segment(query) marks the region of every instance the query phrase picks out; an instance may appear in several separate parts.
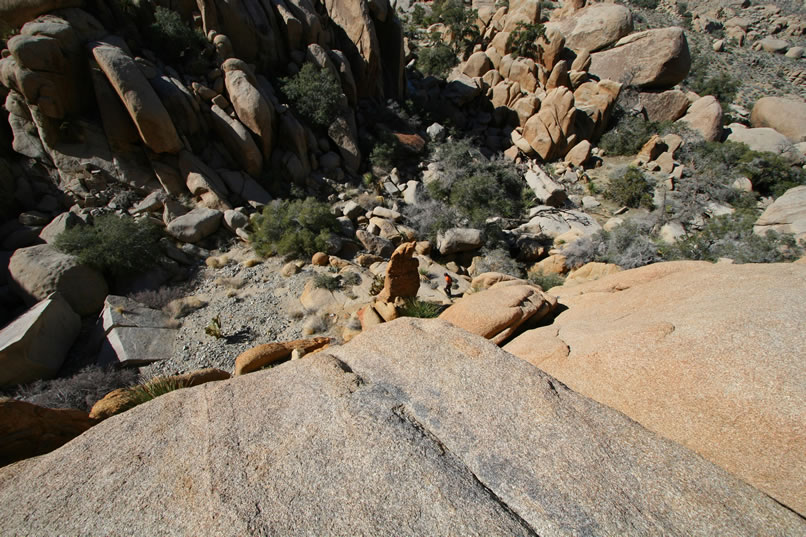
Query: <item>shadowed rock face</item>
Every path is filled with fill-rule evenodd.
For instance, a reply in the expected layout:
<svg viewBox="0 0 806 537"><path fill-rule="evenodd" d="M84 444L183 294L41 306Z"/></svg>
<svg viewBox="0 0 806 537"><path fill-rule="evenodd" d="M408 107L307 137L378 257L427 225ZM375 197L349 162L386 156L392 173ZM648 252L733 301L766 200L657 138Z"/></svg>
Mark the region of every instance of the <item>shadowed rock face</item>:
<svg viewBox="0 0 806 537"><path fill-rule="evenodd" d="M400 319L378 327L343 346L243 377L174 392L103 422L56 452L0 470L0 516L8 534L169 535L606 535L758 535L773 528L785 535L804 534L806 522L774 501L683 448L659 438L622 415L573 392L530 365L479 338L443 322Z"/></svg>
<svg viewBox="0 0 806 537"><path fill-rule="evenodd" d="M577 391L622 412L655 432L686 446L738 476L801 514L806 514L806 394L804 366L806 303L806 266L799 264L760 264L730 265L690 261L653 264L607 276L597 281L551 289L566 310L549 326L530 331L514 339L504 349L533 363Z"/></svg>

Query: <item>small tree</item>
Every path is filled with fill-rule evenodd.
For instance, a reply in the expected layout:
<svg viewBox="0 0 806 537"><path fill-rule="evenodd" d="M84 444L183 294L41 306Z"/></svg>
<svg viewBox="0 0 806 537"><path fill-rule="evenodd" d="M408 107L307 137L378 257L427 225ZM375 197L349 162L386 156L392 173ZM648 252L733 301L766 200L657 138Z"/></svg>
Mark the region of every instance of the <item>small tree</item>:
<svg viewBox="0 0 806 537"><path fill-rule="evenodd" d="M542 47L538 44L538 39L545 36L545 28L542 24L536 23L532 23L518 22L515 29L508 38L507 47L516 56L531 58L538 63L542 63Z"/></svg>
<svg viewBox="0 0 806 537"><path fill-rule="evenodd" d="M161 233L156 225L147 220L136 221L130 217L107 214L95 218L94 224L90 226L77 226L67 229L56 237L55 244L56 248L66 253L75 255L81 263L91 266L105 273L113 276L141 272L155 265L160 255L158 244Z"/></svg>
<svg viewBox="0 0 806 537"><path fill-rule="evenodd" d="M340 228L336 217L331 213L328 205L310 198L303 200L277 200L266 206L263 212L253 223L253 232L249 235L252 246L258 255L267 256L277 254L301 257L312 255L316 252L326 250L330 236L338 232Z"/></svg>
<svg viewBox="0 0 806 537"><path fill-rule="evenodd" d="M652 208L653 204L651 195L652 187L642 172L636 167L630 166L623 174L611 179L604 193L605 198L612 200L621 205L634 208L641 207Z"/></svg>
<svg viewBox="0 0 806 537"><path fill-rule="evenodd" d="M322 127L326 127L335 121L339 111L342 91L340 83L331 72L326 69L320 69L311 63L305 63L297 74L291 77L281 79L282 92L300 115L315 125Z"/></svg>

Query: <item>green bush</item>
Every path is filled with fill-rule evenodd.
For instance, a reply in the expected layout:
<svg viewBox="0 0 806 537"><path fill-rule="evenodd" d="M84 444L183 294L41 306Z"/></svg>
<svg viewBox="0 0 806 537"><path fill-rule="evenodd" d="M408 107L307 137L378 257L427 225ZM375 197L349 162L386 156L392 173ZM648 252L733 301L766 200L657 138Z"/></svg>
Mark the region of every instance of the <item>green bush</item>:
<svg viewBox="0 0 806 537"><path fill-rule="evenodd" d="M615 122L613 127L601 137L598 145L609 155L634 155L639 151L652 135L657 134L665 127L659 123L646 120L641 116L622 113L614 115Z"/></svg>
<svg viewBox="0 0 806 537"><path fill-rule="evenodd" d="M422 301L416 298L410 298L405 301L404 305L398 308L397 312L399 316L403 317L426 318L437 318L443 309L440 304L433 303Z"/></svg>
<svg viewBox="0 0 806 537"><path fill-rule="evenodd" d="M715 261L723 257L732 259L738 263L766 263L794 261L802 255L802 249L797 245L793 236L788 234L781 234L771 231L763 236L753 233L753 226L757 218L756 211L738 211L734 214L720 216L709 220L702 230L661 248L661 254L666 260L685 259Z"/></svg>
<svg viewBox="0 0 806 537"><path fill-rule="evenodd" d="M341 289L343 285L342 278L338 275L334 276L330 276L327 274L321 273L323 274L316 274L313 279L315 288L319 288L326 289L330 291L335 291Z"/></svg>
<svg viewBox="0 0 806 537"><path fill-rule="evenodd" d="M281 89L285 96L301 116L315 125L322 127L327 127L337 118L340 107L340 98L342 91L340 83L331 72L326 69L320 69L311 63L305 63L297 74L291 77L281 79Z"/></svg>
<svg viewBox="0 0 806 537"><path fill-rule="evenodd" d="M518 22L517 26L512 32L508 38L507 47L511 50L513 55L531 58L540 64L542 60L542 50L540 46L537 42L538 38L545 36L545 28L542 24L536 23L532 23Z"/></svg>
<svg viewBox="0 0 806 537"><path fill-rule="evenodd" d="M147 29L145 33L149 42L149 46L161 58L169 64L175 64L195 60L200 56L205 47L206 41L204 35L188 26L177 12L157 5L154 14L154 21Z"/></svg>
<svg viewBox="0 0 806 537"><path fill-rule="evenodd" d="M421 48L418 52L416 64L418 70L423 74L438 77L445 77L458 62L456 54L452 48L442 43L436 43L430 46Z"/></svg>
<svg viewBox="0 0 806 537"><path fill-rule="evenodd" d="M425 19L426 24L441 23L446 25L453 37L452 43L455 54L467 54L480 39L480 34L475 24L478 17L477 10L465 7L463 0L433 0L431 15Z"/></svg>
<svg viewBox="0 0 806 537"><path fill-rule="evenodd" d="M725 113L729 111L728 107L733 101L741 85L741 81L724 71L716 71L712 62L707 55L699 54L693 59L691 68L684 84L691 90L701 96L712 95L719 100Z"/></svg>
<svg viewBox="0 0 806 537"><path fill-rule="evenodd" d="M137 273L148 269L155 265L160 255L158 244L161 232L157 226L148 220L137 221L127 216L120 217L114 214L107 214L95 218L92 226L77 226L67 229L56 237L55 246L62 251L76 256L81 263L91 266L104 273L113 276Z"/></svg>
<svg viewBox="0 0 806 537"><path fill-rule="evenodd" d="M544 290L563 285L565 280L563 276L559 274L545 274L541 271L533 271L528 273L528 280L539 286Z"/></svg>
<svg viewBox="0 0 806 537"><path fill-rule="evenodd" d="M429 194L436 200L448 203L467 219L471 226L482 227L488 218L496 216L507 218L519 217L523 207L523 181L510 164L502 159L487 159L466 140L459 140L438 145L433 159L439 164L440 171L438 179L428 184Z"/></svg>
<svg viewBox="0 0 806 537"><path fill-rule="evenodd" d="M806 184L806 172L800 166L794 166L784 158L773 153L748 150L741 155L738 168L741 173L750 180L755 191L763 195L771 195L777 198L791 188Z"/></svg>
<svg viewBox="0 0 806 537"><path fill-rule="evenodd" d="M183 382L171 377L159 377L153 379L146 383L135 386L129 389L126 394L127 398L126 402L121 407L121 412L147 402L167 393L188 387L187 382Z"/></svg>
<svg viewBox="0 0 806 537"><path fill-rule="evenodd" d="M303 257L311 256L318 251L327 251L329 235L338 233L340 229L337 219L330 211L329 205L307 197L305 200L276 200L265 207L262 213L253 222L253 231L250 235L251 244L256 253L262 256L267 256L276 254Z"/></svg>
<svg viewBox="0 0 806 537"><path fill-rule="evenodd" d="M641 207L652 208L653 204L651 193L653 188L639 168L631 166L621 175L610 179L610 181L604 193L604 197L613 201L620 205L635 208Z"/></svg>

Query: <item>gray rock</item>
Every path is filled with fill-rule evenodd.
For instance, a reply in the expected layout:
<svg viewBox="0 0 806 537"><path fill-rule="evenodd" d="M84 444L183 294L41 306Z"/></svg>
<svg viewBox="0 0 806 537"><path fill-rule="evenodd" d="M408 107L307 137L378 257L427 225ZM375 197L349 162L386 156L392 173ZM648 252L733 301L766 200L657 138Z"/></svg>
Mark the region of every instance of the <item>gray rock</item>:
<svg viewBox="0 0 806 537"><path fill-rule="evenodd" d="M537 206L530 210L531 220L517 228L517 232L542 235L553 239L562 234L574 229L581 231L585 235L589 235L599 231L601 227L595 219L582 211L574 210L560 210L547 206Z"/></svg>
<svg viewBox="0 0 806 537"><path fill-rule="evenodd" d="M342 216L337 218L338 223L341 229L342 234L346 237L353 237L356 231L355 227L351 219L345 216Z"/></svg>
<svg viewBox="0 0 806 537"><path fill-rule="evenodd" d="M142 304L125 297L111 295L106 298L104 309L96 325L94 336L95 340L100 342L100 351L97 361L100 365L123 365L130 366L145 365L152 362L170 358L177 331L167 315L161 311L148 308Z"/></svg>
<svg viewBox="0 0 806 537"><path fill-rule="evenodd" d="M50 378L56 375L63 363L69 349L78 336L81 328L81 319L59 293L54 293L31 308L24 314L0 331L0 387L10 386Z"/></svg>
<svg viewBox="0 0 806 537"><path fill-rule="evenodd" d="M483 235L480 230L471 228L452 228L438 234L437 239L437 248L441 255L445 255L475 250L481 247L484 243Z"/></svg>
<svg viewBox="0 0 806 537"><path fill-rule="evenodd" d="M356 237L368 252L372 254L387 258L390 257L394 250L394 245L391 241L371 233L365 230L360 229L356 231Z"/></svg>
<svg viewBox="0 0 806 537"><path fill-rule="evenodd" d="M237 210L228 210L224 212L223 221L225 227L234 233L238 229L246 227L249 223L249 218L244 213Z"/></svg>
<svg viewBox="0 0 806 537"><path fill-rule="evenodd" d="M787 137L772 128L766 127L748 128L740 124L733 123L729 126L730 132L726 140L745 144L751 149L755 151L766 151L785 156L791 160L800 160L802 157Z"/></svg>
<svg viewBox="0 0 806 537"><path fill-rule="evenodd" d="M559 184L555 182L542 170L538 166L536 169L530 170L525 173L524 178L530 188L538 201L542 204L557 207L564 205L568 198L565 189Z"/></svg>
<svg viewBox="0 0 806 537"><path fill-rule="evenodd" d="M46 298L54 292L58 291L78 315L85 316L100 311L108 291L107 283L102 275L93 268L80 264L74 256L62 253L49 245L43 244L20 249L16 251L9 262L10 284L14 290L27 305L32 305Z"/></svg>
<svg viewBox="0 0 806 537"><path fill-rule="evenodd" d="M0 511L7 534L152 534L157 527L164 535L564 535L685 536L769 534L770 527L782 535L804 534L806 523L791 511L687 450L652 433L620 414L577 394L535 368L478 337L439 321L402 319L376 327L348 343L261 372L170 393L99 424L55 452L0 469Z"/></svg>
<svg viewBox="0 0 806 537"><path fill-rule="evenodd" d="M380 206L376 206L372 211L373 216L379 217L384 219L391 220L397 222L402 218L402 215L397 211Z"/></svg>
<svg viewBox="0 0 806 537"><path fill-rule="evenodd" d="M427 128L426 132L431 140L439 142L444 140L446 138L447 134L445 127L438 123L433 123Z"/></svg>
<svg viewBox="0 0 806 537"><path fill-rule="evenodd" d="M352 220L358 219L357 218L362 215L365 214L365 210L359 204L351 200L346 202L341 213Z"/></svg>
<svg viewBox="0 0 806 537"><path fill-rule="evenodd" d="M771 37L766 37L752 44L752 50L761 50L773 53L784 54L789 49L790 45L787 41Z"/></svg>
<svg viewBox="0 0 806 537"><path fill-rule="evenodd" d="M428 198L423 183L419 181L411 180L407 182L405 190L403 192L403 198L405 203L409 205L414 205L414 206L422 204L426 202Z"/></svg>
<svg viewBox="0 0 806 537"><path fill-rule="evenodd" d="M170 222L166 228L167 233L178 240L189 243L195 243L217 231L222 221L223 213L217 210L199 207Z"/></svg>

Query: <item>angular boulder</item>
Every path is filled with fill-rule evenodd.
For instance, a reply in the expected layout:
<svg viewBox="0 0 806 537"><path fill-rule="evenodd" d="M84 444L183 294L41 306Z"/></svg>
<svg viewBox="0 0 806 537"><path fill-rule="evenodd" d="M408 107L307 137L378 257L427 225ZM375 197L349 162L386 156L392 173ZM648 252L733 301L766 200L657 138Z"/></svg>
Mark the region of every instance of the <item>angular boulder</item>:
<svg viewBox="0 0 806 537"><path fill-rule="evenodd" d="M806 306L802 290L806 266L797 264L715 264L687 261L655 264L614 274L590 283L555 288L560 303L568 308L557 316L552 325L524 333L504 348L539 367L576 391L620 411L650 429L686 447L722 467L803 516L806 512L806 414L806 373L803 362L806 334L803 330Z"/></svg>
<svg viewBox="0 0 806 537"><path fill-rule="evenodd" d="M773 529L783 535L804 534L806 521L688 450L653 434L621 414L577 394L545 374L478 337L439 321L401 319L375 327L346 344L261 372L170 393L99 424L54 453L0 469L0 515L5 533L33 535L146 535L162 528L175 535L383 535L621 535L625 536L762 535Z"/></svg>
<svg viewBox="0 0 806 537"><path fill-rule="evenodd" d="M441 313L439 318L461 328L499 344L508 338L524 323L530 320L537 321L552 311L557 302L553 296L545 294L540 288L520 280L513 280L497 283L483 291L465 296Z"/></svg>
<svg viewBox="0 0 806 537"><path fill-rule="evenodd" d="M235 59L228 59L220 66L224 72L226 88L234 109L241 122L260 139L263 157L267 160L270 158L274 143L274 136L273 131L276 124L276 114L273 107L263 96L258 88L258 82L245 62Z"/></svg>
<svg viewBox="0 0 806 537"><path fill-rule="evenodd" d="M644 108L650 121L675 121L681 118L686 112L691 104L685 93L680 90L673 89L659 92L641 92L639 95L639 102Z"/></svg>
<svg viewBox="0 0 806 537"><path fill-rule="evenodd" d="M395 248L394 244L390 241L379 236L374 235L362 229L356 230L356 237L369 253L386 258L392 255Z"/></svg>
<svg viewBox="0 0 806 537"><path fill-rule="evenodd" d="M108 287L104 278L97 270L79 263L76 257L61 252L46 243L16 250L9 263L10 285L26 304L31 305L46 298L54 292L59 292L75 312L81 316L96 313L101 310L104 300L108 293Z"/></svg>
<svg viewBox="0 0 806 537"><path fill-rule="evenodd" d="M778 97L763 97L756 102L751 113L751 126L756 127L767 127L772 128L784 135L793 143L806 142L806 102Z"/></svg>
<svg viewBox="0 0 806 537"><path fill-rule="evenodd" d="M569 147L575 145L574 127L577 110L574 105L574 95L567 87L558 87L549 92L542 102L540 111L529 119L523 127L523 136L529 144L542 159L548 161L564 156Z"/></svg>
<svg viewBox="0 0 806 537"><path fill-rule="evenodd" d="M0 331L0 387L6 387L54 377L59 371L70 348L78 336L81 329L81 321L79 317L60 294L56 293L37 304Z"/></svg>
<svg viewBox="0 0 806 537"><path fill-rule="evenodd" d="M609 79L643 88L668 88L684 80L688 74L691 64L691 57L683 28L671 27L669 28L648 30L630 35L618 41L614 48L592 54L589 72L603 79Z"/></svg>
<svg viewBox="0 0 806 537"><path fill-rule="evenodd" d="M329 16L336 25L340 27L340 37L337 41L338 49L344 51L350 62L351 71L354 76L359 97L370 97L382 93L383 85L381 77L383 70L380 44L374 22L371 16L369 4L366 0L326 0L324 4Z"/></svg>
<svg viewBox="0 0 806 537"><path fill-rule="evenodd" d="M96 362L101 365L130 366L146 365L152 362L170 358L178 329L166 313L146 307L131 299L121 296L109 295L105 301L103 310L96 324L94 336L96 344L101 346Z"/></svg>
<svg viewBox="0 0 806 537"><path fill-rule="evenodd" d="M263 166L263 155L247 129L240 121L231 117L217 105L213 104L211 108L212 112L209 116L213 129L232 156L248 174L254 177L259 176Z"/></svg>

